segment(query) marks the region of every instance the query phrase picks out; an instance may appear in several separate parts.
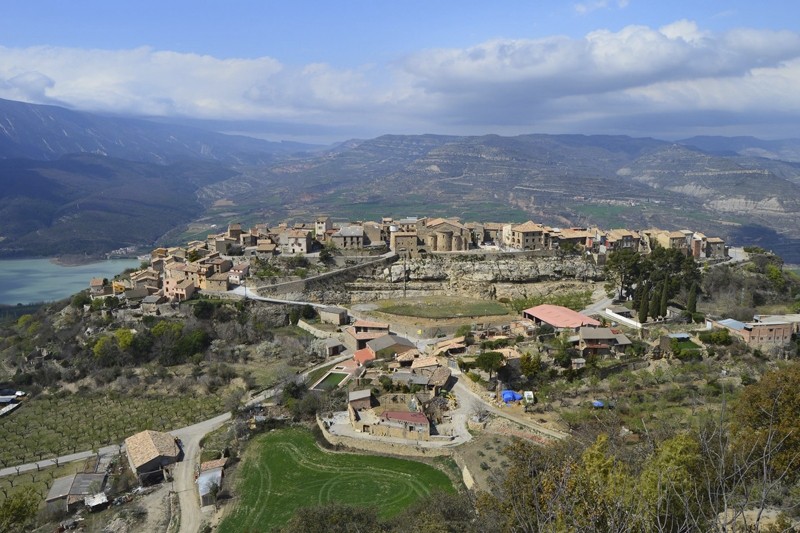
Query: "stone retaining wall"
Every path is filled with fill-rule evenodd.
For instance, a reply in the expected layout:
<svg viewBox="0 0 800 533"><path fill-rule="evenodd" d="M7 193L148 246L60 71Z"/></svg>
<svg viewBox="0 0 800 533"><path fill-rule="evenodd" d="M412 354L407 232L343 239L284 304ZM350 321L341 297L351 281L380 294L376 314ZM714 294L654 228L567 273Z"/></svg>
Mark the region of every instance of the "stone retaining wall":
<svg viewBox="0 0 800 533"><path fill-rule="evenodd" d="M451 448L430 448L420 447L410 444L403 444L377 441L337 435L331 435L327 430L319 417L317 417L317 424L326 440L333 445L339 445L358 450L364 450L381 454L406 456L413 457L429 457L452 456L455 450Z"/></svg>
<svg viewBox="0 0 800 533"><path fill-rule="evenodd" d="M339 334L335 332L331 332L322 330L317 328L301 319L299 319L296 326L317 338L324 339L335 337L338 338Z"/></svg>
<svg viewBox="0 0 800 533"><path fill-rule="evenodd" d="M289 294L294 295L325 291L333 284L343 287L347 281L351 281L365 274L371 275L374 271L392 263L398 259L394 254L390 256L382 256L377 259L342 268L337 270L298 280L258 287L256 291L261 296L267 297L279 294L284 295ZM337 301L337 297L330 300Z"/></svg>
<svg viewBox="0 0 800 533"><path fill-rule="evenodd" d="M642 329L642 324L635 320L623 316L613 312L607 307L604 312L604 313L614 320L618 322L626 325L633 328L638 329Z"/></svg>
<svg viewBox="0 0 800 533"><path fill-rule="evenodd" d="M476 483L468 467L462 457L459 453L453 454L453 458L456 464L460 470L462 475L462 480L466 488L470 490L474 488Z"/></svg>

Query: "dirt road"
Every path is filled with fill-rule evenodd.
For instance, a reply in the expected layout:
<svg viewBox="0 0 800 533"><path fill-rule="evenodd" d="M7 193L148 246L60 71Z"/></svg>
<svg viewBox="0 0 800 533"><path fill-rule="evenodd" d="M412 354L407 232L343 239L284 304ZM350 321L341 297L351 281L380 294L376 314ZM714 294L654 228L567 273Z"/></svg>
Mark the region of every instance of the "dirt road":
<svg viewBox="0 0 800 533"><path fill-rule="evenodd" d="M473 402L478 402L491 414L505 418L527 428L535 433L540 435L548 439L555 439L559 440L567 438L568 434L548 428L542 425L527 419L520 417L496 407L492 403L488 402L478 394L471 390L460 378L454 387L454 391L460 396L465 395L472 398Z"/></svg>

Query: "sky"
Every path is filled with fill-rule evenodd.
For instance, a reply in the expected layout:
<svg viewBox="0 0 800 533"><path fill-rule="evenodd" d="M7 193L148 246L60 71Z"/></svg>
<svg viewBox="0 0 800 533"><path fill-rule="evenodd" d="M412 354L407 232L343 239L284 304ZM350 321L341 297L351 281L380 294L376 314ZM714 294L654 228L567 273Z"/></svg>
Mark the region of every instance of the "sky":
<svg viewBox="0 0 800 533"><path fill-rule="evenodd" d="M528 133L620 134L675 139L699 135L751 135L769 139L800 136L800 2L796 0L525 0L474 1L468 0L339 1L213 0L3 0L0 16L0 98L60 106L99 113L173 120L269 139L325 143L390 134L514 135Z"/></svg>

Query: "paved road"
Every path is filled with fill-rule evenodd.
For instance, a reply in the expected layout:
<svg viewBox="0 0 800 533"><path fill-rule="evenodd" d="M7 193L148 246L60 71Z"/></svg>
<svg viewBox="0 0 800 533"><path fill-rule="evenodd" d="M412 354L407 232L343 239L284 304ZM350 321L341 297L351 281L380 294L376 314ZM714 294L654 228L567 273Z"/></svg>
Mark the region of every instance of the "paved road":
<svg viewBox="0 0 800 533"><path fill-rule="evenodd" d="M184 461L177 463L174 473L174 490L178 494L180 507L180 533L195 533L199 530L202 519L198 493L195 489L194 474L198 465L200 449L200 440L208 433L218 428L231 418L231 413L225 413L209 420L170 432L173 435L181 439L184 453Z"/></svg>
<svg viewBox="0 0 800 533"><path fill-rule="evenodd" d="M242 285L229 291L215 291L201 290L197 292L200 294L213 296L217 295L220 296L235 295L243 298L272 303L304 306L307 305L318 308L322 308L330 306L330 304L324 304L313 302L298 301L264 297L260 296L252 289L247 290Z"/></svg>
<svg viewBox="0 0 800 533"><path fill-rule="evenodd" d="M36 462L0 469L0 477L35 470L41 468L73 462L86 459L95 455L94 451L85 451L57 457L59 459L46 459ZM117 445L111 445L99 449L100 455L112 455L118 453L121 448Z"/></svg>
<svg viewBox="0 0 800 533"><path fill-rule="evenodd" d="M590 316L594 314L599 314L605 316L604 312L607 307L612 304L612 299L607 297L593 303L586 308L579 312L585 315Z"/></svg>

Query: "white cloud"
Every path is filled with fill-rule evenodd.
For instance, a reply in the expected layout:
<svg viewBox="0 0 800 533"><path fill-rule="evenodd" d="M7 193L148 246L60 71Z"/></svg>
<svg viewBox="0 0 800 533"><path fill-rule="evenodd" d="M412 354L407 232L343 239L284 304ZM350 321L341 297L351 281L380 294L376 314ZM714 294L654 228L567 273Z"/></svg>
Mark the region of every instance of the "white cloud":
<svg viewBox="0 0 800 533"><path fill-rule="evenodd" d="M574 5L574 8L577 13L581 15L585 15L594 11L608 7L608 0L594 0L596 1L588 2L578 3Z"/></svg>
<svg viewBox="0 0 800 533"><path fill-rule="evenodd" d="M594 11L602 9L608 9L612 7L609 0L594 0L587 2L581 2L573 5L574 10L580 15L586 15ZM629 0L617 0L615 4L617 8L622 9L628 8Z"/></svg>
<svg viewBox="0 0 800 533"><path fill-rule="evenodd" d="M717 35L700 29L691 21L679 21L658 29L641 26L628 26L617 32L597 30L580 39L561 37L531 40L494 40L470 48L425 51L409 59L405 67L416 76L418 87L432 95L441 95L451 108L445 115L473 117L484 121L487 126L509 124L541 124L543 120L575 125L579 117L606 117L611 128L616 118L636 115L649 116L654 107L676 112L712 111L735 112L768 108L782 102L795 114L800 115L800 108L794 96L782 95L783 91L800 81L794 62L800 57L800 37L796 33L745 29ZM493 112L474 112L469 109L487 109ZM658 124L651 125L657 132Z"/></svg>
<svg viewBox="0 0 800 533"><path fill-rule="evenodd" d="M48 47L0 48L0 97L39 103L56 103L74 108L108 112L223 120L249 120L339 131L352 131L352 137L390 132L503 133L539 131L620 132L657 136L669 126L689 128L693 119L705 127L727 127L738 119L742 124L778 115L783 121L800 120L800 35L794 32L742 29L716 34L682 19L661 27L629 26L616 31L597 29L580 38L553 36L537 39L496 39L465 48L424 50L390 65L368 65L355 69L338 69L328 64L286 65L274 58L230 59L141 48L126 50L88 50Z"/></svg>

